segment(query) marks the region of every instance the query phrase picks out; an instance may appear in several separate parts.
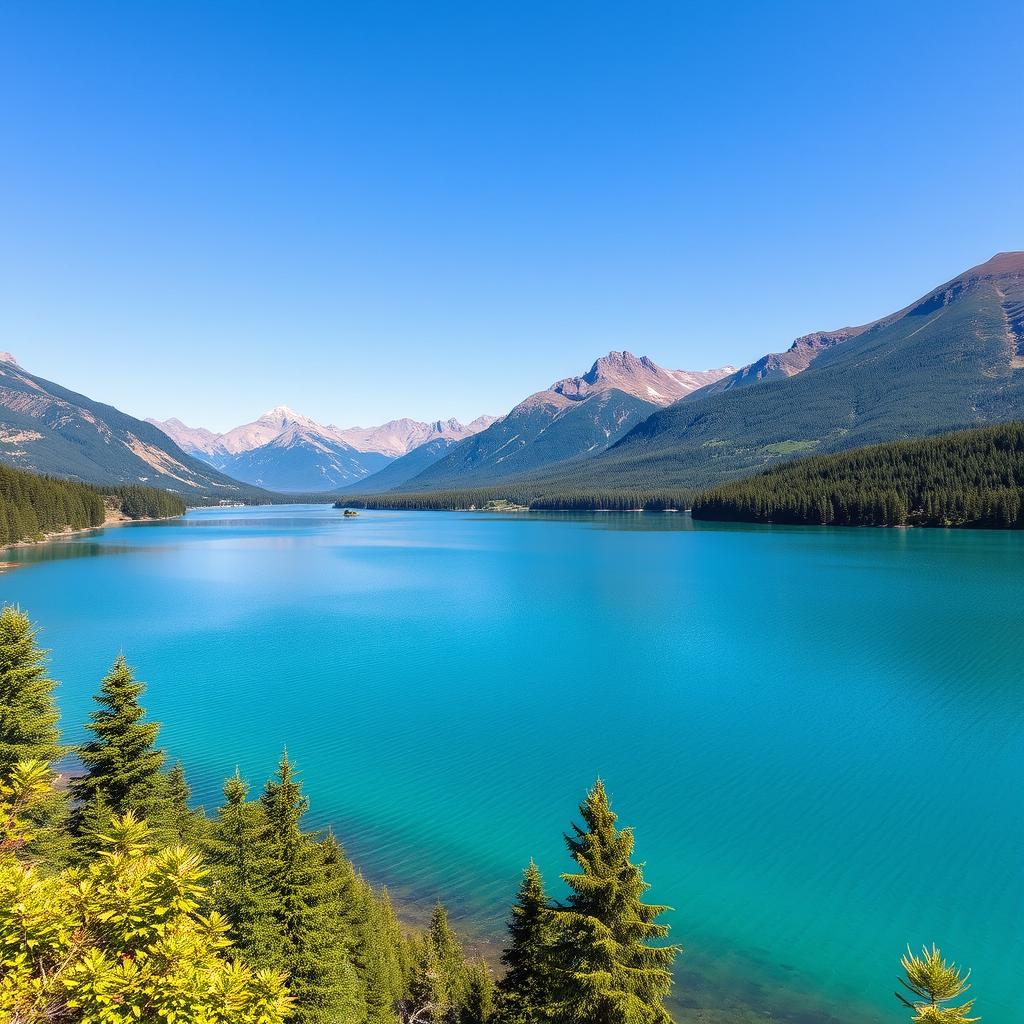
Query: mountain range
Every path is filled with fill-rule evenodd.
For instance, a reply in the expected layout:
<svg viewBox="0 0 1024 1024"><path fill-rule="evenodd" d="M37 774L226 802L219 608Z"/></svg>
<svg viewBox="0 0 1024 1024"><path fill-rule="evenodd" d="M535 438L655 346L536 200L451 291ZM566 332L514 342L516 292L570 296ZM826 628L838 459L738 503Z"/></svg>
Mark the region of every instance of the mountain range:
<svg viewBox="0 0 1024 1024"><path fill-rule="evenodd" d="M0 459L21 468L97 483L146 483L173 490L196 502L270 499L272 492L409 493L509 486L538 496L693 488L738 477L805 453L829 453L878 442L919 437L1024 418L1024 252L1006 252L951 279L900 310L865 325L803 335L782 352L769 353L747 366L697 372L664 370L650 359L622 351L600 357L585 374L561 379L525 398L502 418L482 417L470 423L397 419L373 428L325 426L284 406L222 434L170 420L145 422L27 372L8 354L0 355Z"/></svg>
<svg viewBox="0 0 1024 1024"><path fill-rule="evenodd" d="M742 476L775 462L802 454L834 452L883 441L914 438L1024 418L1024 252L1004 252L941 285L899 311L865 326L799 338L785 354L768 356L654 414L585 466L585 486L599 488L697 486Z"/></svg>
<svg viewBox="0 0 1024 1024"><path fill-rule="evenodd" d="M485 485L586 459L604 450L662 406L668 405L699 387L710 384L735 371L731 366L705 371L672 371L661 368L647 357L614 351L596 360L589 371L579 376L565 378L523 400L504 417L458 445L419 474L404 481L402 488L427 490ZM373 481L369 479L361 490L366 491Z"/></svg>
<svg viewBox="0 0 1024 1024"><path fill-rule="evenodd" d="M282 404L252 421L221 434L202 428L189 427L176 418L163 421L148 419L184 450L238 480L279 492L323 492L349 488L420 446L438 440L455 442L489 426L495 417L483 416L465 425L454 419L424 422L403 418L374 427L339 428L333 425L322 425Z"/></svg>

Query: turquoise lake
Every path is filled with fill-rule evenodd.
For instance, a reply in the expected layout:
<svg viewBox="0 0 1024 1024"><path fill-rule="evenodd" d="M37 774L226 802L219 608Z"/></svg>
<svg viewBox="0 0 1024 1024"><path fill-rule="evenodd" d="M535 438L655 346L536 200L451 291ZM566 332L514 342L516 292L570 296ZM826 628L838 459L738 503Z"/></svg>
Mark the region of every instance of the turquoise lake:
<svg viewBox="0 0 1024 1024"><path fill-rule="evenodd" d="M671 514L567 516L365 512L350 521L323 505L194 511L181 521L121 527L3 556L22 565L0 574L0 599L20 604L44 631L69 740L78 740L99 680L120 650L147 683L146 707L163 725L160 743L186 766L198 800L215 807L222 779L238 766L258 790L285 747L302 772L317 824L331 824L367 877L386 883L414 921L439 897L481 949L493 951L523 866L534 856L553 889L570 864L561 839L594 777L604 777L622 824L633 825L655 901L672 904L673 937L687 948L677 972L676 1013L687 1021L881 1022L907 1019L892 994L903 948L933 942L972 970L977 1009L987 1024L1017 1022L1024 936L1024 535L992 532L835 530L712 525Z"/></svg>

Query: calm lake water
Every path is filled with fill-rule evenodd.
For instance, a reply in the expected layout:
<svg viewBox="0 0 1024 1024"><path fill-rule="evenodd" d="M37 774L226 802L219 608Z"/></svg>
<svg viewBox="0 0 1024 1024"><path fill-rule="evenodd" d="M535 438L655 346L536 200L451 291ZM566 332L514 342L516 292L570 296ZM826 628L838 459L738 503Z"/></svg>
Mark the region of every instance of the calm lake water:
<svg viewBox="0 0 1024 1024"><path fill-rule="evenodd" d="M484 944L498 937L522 867L534 856L552 885L570 865L561 838L594 776L604 777L622 823L633 825L655 900L673 905L674 937L687 947L678 974L678 1016L690 1021L897 1021L905 1018L892 995L904 945L935 941L972 971L978 1010L989 1024L1017 1022L1024 935L1024 535L977 532L835 530L717 526L674 515L517 516L368 512L348 521L324 506L194 511L178 522L129 526L3 556L27 564L0 575L0 599L20 603L40 625L52 657L68 739L77 740L100 677L121 650L148 683L147 707L164 725L160 741L185 764L199 799L215 806L222 779L238 766L258 789L285 746L302 771L318 823L330 822L368 877L387 882L415 919L437 897L449 903L461 928Z"/></svg>

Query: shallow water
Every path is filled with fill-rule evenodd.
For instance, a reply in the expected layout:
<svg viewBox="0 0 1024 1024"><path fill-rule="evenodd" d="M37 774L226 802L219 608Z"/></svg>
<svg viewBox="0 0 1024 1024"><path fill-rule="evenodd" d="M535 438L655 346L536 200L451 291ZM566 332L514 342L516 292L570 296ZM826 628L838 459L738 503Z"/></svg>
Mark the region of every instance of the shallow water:
<svg viewBox="0 0 1024 1024"><path fill-rule="evenodd" d="M286 744L302 771L318 823L331 823L365 873L388 884L414 915L440 896L452 906L461 929L493 945L524 864L534 856L554 889L569 863L560 838L594 776L604 777L623 823L633 825L655 900L673 905L674 938L687 946L678 974L679 1016L687 1020L878 1021L903 1019L892 993L903 947L933 941L972 969L978 1010L989 1024L1016 1021L1015 980L1024 961L1024 655L1024 535L986 532L837 530L701 525L680 514L519 515L365 512L352 521L323 506L192 511L184 520L117 528L3 556L22 565L0 575L0 599L19 602L42 627L57 678L68 739L77 740L99 678L122 649L149 685L146 706L164 725L160 741L186 766L199 798L214 806L221 781L236 766L259 788Z"/></svg>

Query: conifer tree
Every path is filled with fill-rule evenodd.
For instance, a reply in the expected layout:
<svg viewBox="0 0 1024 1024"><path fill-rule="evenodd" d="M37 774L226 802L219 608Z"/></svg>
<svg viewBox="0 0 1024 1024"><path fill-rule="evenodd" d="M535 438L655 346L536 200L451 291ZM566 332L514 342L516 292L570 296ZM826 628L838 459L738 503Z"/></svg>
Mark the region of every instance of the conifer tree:
<svg viewBox="0 0 1024 1024"><path fill-rule="evenodd" d="M36 760L51 765L62 757L67 750L61 745L58 727L59 716L53 697L55 682L47 676L44 661L44 653L36 643L37 632L33 628L28 616L8 604L0 613L0 775L7 774L21 760Z"/></svg>
<svg viewBox="0 0 1024 1024"><path fill-rule="evenodd" d="M467 964L467 976L466 993L458 1018L459 1024L486 1024L493 1019L495 988L493 979L487 965L478 960ZM539 1022L540 1018L534 1018Z"/></svg>
<svg viewBox="0 0 1024 1024"><path fill-rule="evenodd" d="M973 998L957 1006L943 1005L963 995L969 988L970 970L965 976L955 963L947 963L934 943L931 950L924 946L920 957L913 954L908 946L906 954L900 959L905 975L897 980L911 998L897 991L896 996L904 1006L913 1011L912 1021L916 1024L972 1024L982 1018L970 1016L974 1002Z"/></svg>
<svg viewBox="0 0 1024 1024"><path fill-rule="evenodd" d="M59 716L53 696L56 683L47 675L43 652L36 643L37 633L26 614L8 604L0 612L0 777L7 776L19 762L31 760L51 766L65 754L68 748L61 745L58 724ZM72 856L68 831L69 803L66 792L52 789L32 808L33 836L27 852L52 870L64 866Z"/></svg>
<svg viewBox="0 0 1024 1024"><path fill-rule="evenodd" d="M397 1019L395 1008L405 995L397 947L382 905L378 900L369 885L360 880L359 897L359 912L357 917L353 961L360 979L367 1024L396 1024ZM399 945L405 940L398 936Z"/></svg>
<svg viewBox="0 0 1024 1024"><path fill-rule="evenodd" d="M644 881L641 867L631 862L634 844L632 829L618 829L603 784L599 779L580 808L585 827L573 825L574 836L566 836L567 848L581 870L561 876L572 891L566 903L557 908L555 918L558 935L554 952L559 992L552 1018L559 1024L672 1024L663 1002L671 987L671 966L679 951L677 946L651 944L667 935L669 926L655 922L666 907L644 903L641 898L650 886Z"/></svg>
<svg viewBox="0 0 1024 1024"><path fill-rule="evenodd" d="M464 954L451 927L445 907L439 903L433 908L429 932L429 940L434 952L438 976L435 992L435 999L439 1008L437 1016L455 1016L465 1004L468 988L468 973Z"/></svg>
<svg viewBox="0 0 1024 1024"><path fill-rule="evenodd" d="M191 790L180 762L176 762L169 772L162 776L159 783L155 788L148 812L148 819L158 846L188 845L199 849L208 830L208 821L202 811L194 811L189 805Z"/></svg>
<svg viewBox="0 0 1024 1024"><path fill-rule="evenodd" d="M87 727L96 738L80 748L79 753L87 772L72 783L73 793L83 806L94 804L99 796L114 814L121 815L130 810L150 811L159 794L164 752L153 747L159 728L159 723L141 722L145 712L137 700L146 687L135 678L123 655L119 655L101 685L100 693L95 698L101 709L92 713ZM77 831L82 832L80 822Z"/></svg>
<svg viewBox="0 0 1024 1024"><path fill-rule="evenodd" d="M524 873L516 902L513 906L509 923L510 942L501 959L507 971L498 984L498 1006L496 1015L501 1024L532 1024L548 1019L553 999L551 984L551 960L554 935L552 912L549 907L542 876L536 864L532 860Z"/></svg>
<svg viewBox="0 0 1024 1024"><path fill-rule="evenodd" d="M435 948L429 933L425 933L411 943L412 965L408 996L402 1005L403 1020L444 1021L448 1010L442 977Z"/></svg>
<svg viewBox="0 0 1024 1024"><path fill-rule="evenodd" d="M289 973L289 988L296 1001L294 1020L300 1024L345 1024L362 1020L358 980L348 955L349 938L344 922L347 909L344 903L345 876L336 856L336 844L316 841L302 832L301 821L309 805L286 754L282 757L276 778L269 781L260 800L267 820L267 851L272 860L269 882L281 944L281 967Z"/></svg>
<svg viewBox="0 0 1024 1024"><path fill-rule="evenodd" d="M231 922L235 944L258 964L271 966L281 962L281 945L270 882L273 862L267 853L268 826L262 803L247 800L249 788L236 769L235 775L226 780L223 789L225 802L218 810L206 848L214 879L218 904Z"/></svg>

